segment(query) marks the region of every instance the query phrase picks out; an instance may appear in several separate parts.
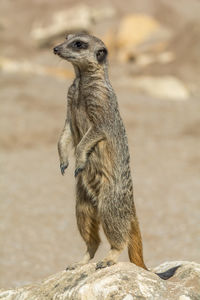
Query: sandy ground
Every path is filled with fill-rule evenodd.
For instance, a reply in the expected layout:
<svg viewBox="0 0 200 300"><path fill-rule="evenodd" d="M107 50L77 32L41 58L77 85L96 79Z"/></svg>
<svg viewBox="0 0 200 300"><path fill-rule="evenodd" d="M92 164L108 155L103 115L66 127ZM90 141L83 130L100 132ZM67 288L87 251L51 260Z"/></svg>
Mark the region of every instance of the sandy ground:
<svg viewBox="0 0 200 300"><path fill-rule="evenodd" d="M17 74L1 73L0 84L1 107L0 114L0 241L0 287L6 288L23 285L40 279L64 269L68 263L78 261L82 256L85 250L85 246L77 230L74 212L75 203L74 188L74 163L72 154L69 168L63 178L60 173L57 150L57 141L64 122L66 107L66 94L70 81L49 76L25 74ZM187 101L171 101L155 99L134 92L131 87L119 86L119 76L126 76L126 72L121 67L111 63L111 80L118 96L121 113L126 126L131 154L131 166L134 182L135 200L143 238L145 262L150 268L164 261L171 260L186 260L200 262L199 212L200 204L200 120L199 116L200 108L200 102L198 98L192 98ZM37 51L33 49L25 57L33 56L33 61L47 63L51 65L69 68L65 62L61 62L51 53L51 49ZM3 35L5 43L2 50L3 54L10 53L10 57L23 57L26 50L27 44L23 48L21 44L12 48L11 38L6 39ZM103 242L96 256L95 261L101 258L109 248L108 244L102 234ZM12 14L10 0L9 5L2 1L3 12ZM127 260L127 255L125 251L119 260ZM28 17L25 13L25 20L28 25ZM20 5L25 5L23 1L19 1ZM51 4L49 10L54 8ZM11 37L15 36L13 31Z"/></svg>

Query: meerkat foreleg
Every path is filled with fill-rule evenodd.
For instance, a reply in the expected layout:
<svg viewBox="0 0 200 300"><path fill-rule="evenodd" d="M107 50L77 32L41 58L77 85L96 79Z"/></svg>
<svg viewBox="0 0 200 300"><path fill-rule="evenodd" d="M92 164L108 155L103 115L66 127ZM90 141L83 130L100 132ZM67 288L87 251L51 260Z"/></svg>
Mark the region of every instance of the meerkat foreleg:
<svg viewBox="0 0 200 300"><path fill-rule="evenodd" d="M76 151L76 162L75 177L84 169L87 161L88 155L92 150L93 147L99 142L105 138L105 134L101 131L94 127L90 127L77 146Z"/></svg>
<svg viewBox="0 0 200 300"><path fill-rule="evenodd" d="M58 142L58 150L60 161L60 167L62 175L64 175L65 170L68 166L68 160L69 150L72 139L71 131L70 127L69 122L66 121Z"/></svg>

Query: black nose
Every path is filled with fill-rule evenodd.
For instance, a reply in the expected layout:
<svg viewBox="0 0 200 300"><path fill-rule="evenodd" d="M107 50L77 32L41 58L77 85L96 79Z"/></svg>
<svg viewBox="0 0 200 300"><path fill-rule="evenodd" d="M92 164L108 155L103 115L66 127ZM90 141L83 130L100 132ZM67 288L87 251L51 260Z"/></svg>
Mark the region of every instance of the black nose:
<svg viewBox="0 0 200 300"><path fill-rule="evenodd" d="M54 47L53 52L54 50L54 54L58 54L59 48L58 47Z"/></svg>

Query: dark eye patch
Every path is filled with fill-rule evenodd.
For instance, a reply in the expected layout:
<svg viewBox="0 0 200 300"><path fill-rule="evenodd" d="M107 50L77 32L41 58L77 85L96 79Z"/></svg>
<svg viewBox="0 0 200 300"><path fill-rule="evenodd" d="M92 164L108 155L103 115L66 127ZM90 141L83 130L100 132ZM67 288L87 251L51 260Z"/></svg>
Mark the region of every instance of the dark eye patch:
<svg viewBox="0 0 200 300"><path fill-rule="evenodd" d="M77 40L73 41L73 42L69 44L69 47L75 50L86 49L88 48L88 43L84 42L80 40Z"/></svg>
<svg viewBox="0 0 200 300"><path fill-rule="evenodd" d="M97 60L99 63L103 63L106 59L106 57L108 53L107 49L103 47L104 48L99 49L96 53Z"/></svg>

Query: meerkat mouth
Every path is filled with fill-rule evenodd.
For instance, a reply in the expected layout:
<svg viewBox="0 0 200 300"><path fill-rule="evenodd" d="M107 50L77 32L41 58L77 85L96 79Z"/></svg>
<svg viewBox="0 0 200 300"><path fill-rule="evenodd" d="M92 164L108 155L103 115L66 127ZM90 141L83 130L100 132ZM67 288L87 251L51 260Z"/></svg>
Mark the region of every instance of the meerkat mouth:
<svg viewBox="0 0 200 300"><path fill-rule="evenodd" d="M75 57L73 56L65 56L59 53L57 54L62 58L67 60L70 59L75 59Z"/></svg>

